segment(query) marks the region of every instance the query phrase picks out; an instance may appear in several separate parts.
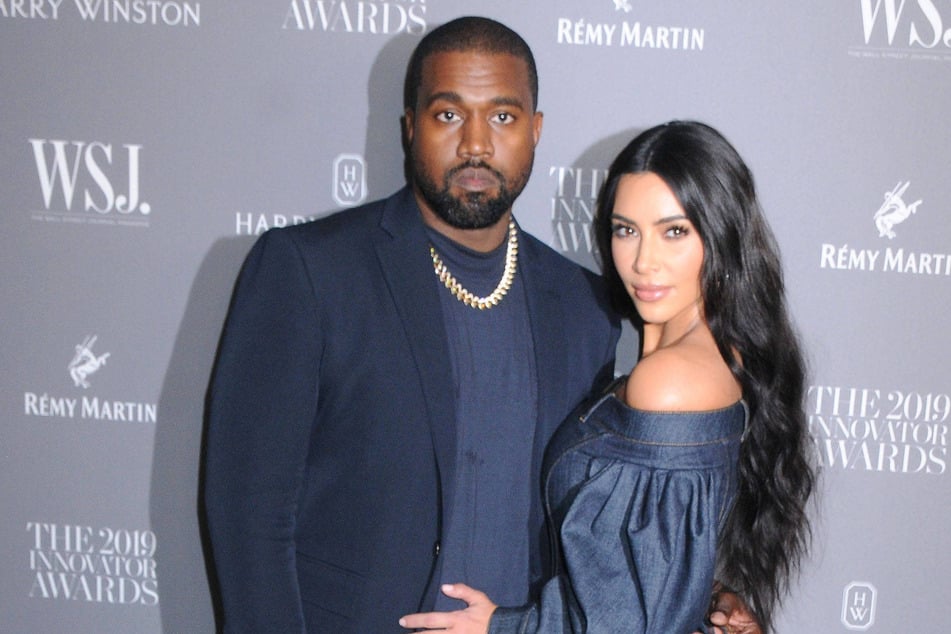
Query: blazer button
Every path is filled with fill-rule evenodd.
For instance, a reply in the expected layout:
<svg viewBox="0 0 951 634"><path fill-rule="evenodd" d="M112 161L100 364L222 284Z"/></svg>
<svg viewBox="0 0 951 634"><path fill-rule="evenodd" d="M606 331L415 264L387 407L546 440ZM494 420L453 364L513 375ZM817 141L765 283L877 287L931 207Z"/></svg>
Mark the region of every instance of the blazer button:
<svg viewBox="0 0 951 634"><path fill-rule="evenodd" d="M434 558L439 556L441 548L441 545L439 541L436 541L433 546L433 554Z"/></svg>

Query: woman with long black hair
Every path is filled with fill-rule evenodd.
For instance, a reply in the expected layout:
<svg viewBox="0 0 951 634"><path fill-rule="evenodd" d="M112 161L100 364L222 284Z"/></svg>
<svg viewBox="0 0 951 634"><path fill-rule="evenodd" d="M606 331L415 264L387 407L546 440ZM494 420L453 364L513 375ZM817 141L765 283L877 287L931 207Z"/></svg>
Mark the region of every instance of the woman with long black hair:
<svg viewBox="0 0 951 634"><path fill-rule="evenodd" d="M634 369L563 424L546 451L544 487L556 569L537 603L519 608L497 608L482 593L457 583L443 591L470 604L465 611L411 616L407 626L444 628L457 632L523 632L625 632L682 633L702 629L714 578L746 599L763 632L769 632L776 612L807 549L810 534L807 504L816 482L804 408L804 361L787 311L779 251L758 203L750 171L731 144L712 127L693 121L674 121L640 133L614 160L599 199L595 226L606 278L621 309L641 325L641 357Z"/></svg>

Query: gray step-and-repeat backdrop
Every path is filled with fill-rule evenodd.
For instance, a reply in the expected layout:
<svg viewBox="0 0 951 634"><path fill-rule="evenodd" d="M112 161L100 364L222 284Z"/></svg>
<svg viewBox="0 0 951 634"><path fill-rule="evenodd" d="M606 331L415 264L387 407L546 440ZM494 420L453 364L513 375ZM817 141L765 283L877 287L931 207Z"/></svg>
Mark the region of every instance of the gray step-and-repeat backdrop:
<svg viewBox="0 0 951 634"><path fill-rule="evenodd" d="M538 56L545 126L531 182L515 209L522 225L573 259L592 267L591 221L594 200L609 160L640 129L673 118L699 118L721 129L749 161L784 255L793 310L811 361L808 415L824 471L815 550L779 622L780 632L944 632L951 616L951 477L949 473L951 254L951 0L869 0L736 2L701 0L554 0L534 2L439 0L0 0L0 295L3 301L0 403L0 632L211 632L214 627L196 508L204 392L237 268L257 235L270 227L297 223L388 194L403 184L399 124L404 63L422 33L459 14L497 17L523 34ZM634 361L631 335L622 340L619 372Z"/></svg>

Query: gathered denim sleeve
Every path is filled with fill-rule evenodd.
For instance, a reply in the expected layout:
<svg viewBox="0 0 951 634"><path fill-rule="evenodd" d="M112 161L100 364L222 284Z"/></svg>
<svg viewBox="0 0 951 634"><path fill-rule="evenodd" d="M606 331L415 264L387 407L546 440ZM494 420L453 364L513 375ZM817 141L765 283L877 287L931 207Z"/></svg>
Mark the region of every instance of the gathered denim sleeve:
<svg viewBox="0 0 951 634"><path fill-rule="evenodd" d="M563 576L558 576L549 580L543 588L539 603L513 608L500 607L494 612L490 623L489 634L517 634L584 632L584 622L579 619L582 613L573 607L569 589L563 582Z"/></svg>
<svg viewBox="0 0 951 634"><path fill-rule="evenodd" d="M557 574L547 583L536 603L518 608L498 608L490 624L490 634L582 634L677 634L704 631L703 621L710 603L715 568L718 533L732 504L735 488L735 467L740 434L727 438L685 439L653 438L638 426L637 437L610 432L572 438L576 441L549 465L547 484L550 518L558 530ZM706 421L692 419L686 431ZM671 434L666 419L661 435Z"/></svg>

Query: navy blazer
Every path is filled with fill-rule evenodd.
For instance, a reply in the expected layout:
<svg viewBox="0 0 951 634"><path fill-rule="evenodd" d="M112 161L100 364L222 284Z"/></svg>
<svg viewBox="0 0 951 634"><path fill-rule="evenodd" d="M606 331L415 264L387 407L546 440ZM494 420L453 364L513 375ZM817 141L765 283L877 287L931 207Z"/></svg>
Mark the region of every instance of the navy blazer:
<svg viewBox="0 0 951 634"><path fill-rule="evenodd" d="M205 463L205 504L224 615L224 629L229 632L402 632L396 621L403 614L431 608L439 575L438 542L452 484L455 454L453 384L438 285L433 270L426 233L411 191L405 188L389 198L303 225L266 232L253 247L239 276L221 341L211 385ZM612 377L618 326L598 277L564 258L529 235L520 232L519 267L527 297L539 386L532 478L537 483L545 444L559 423L595 385ZM538 488L532 508L532 579L542 581L543 521Z"/></svg>

